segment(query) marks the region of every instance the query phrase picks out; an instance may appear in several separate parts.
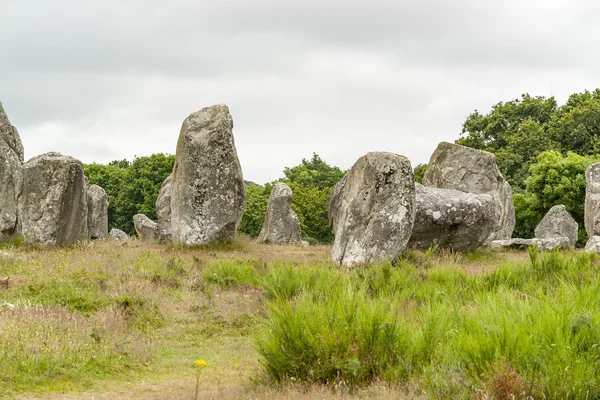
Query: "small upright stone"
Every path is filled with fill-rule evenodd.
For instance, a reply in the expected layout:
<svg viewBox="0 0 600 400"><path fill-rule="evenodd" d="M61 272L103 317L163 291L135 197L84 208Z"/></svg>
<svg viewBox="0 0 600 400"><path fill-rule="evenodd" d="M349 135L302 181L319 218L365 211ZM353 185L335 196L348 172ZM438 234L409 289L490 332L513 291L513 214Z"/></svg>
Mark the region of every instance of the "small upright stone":
<svg viewBox="0 0 600 400"><path fill-rule="evenodd" d="M300 222L295 212L291 209L292 191L290 187L282 182L278 182L273 187L268 200L267 210L262 229L258 237L258 241L275 244L286 244L301 245L302 242Z"/></svg>
<svg viewBox="0 0 600 400"><path fill-rule="evenodd" d="M134 223L134 227L138 236L141 241L152 242L158 241L159 235L158 224L150 219L144 214L136 214L133 218Z"/></svg>
<svg viewBox="0 0 600 400"><path fill-rule="evenodd" d="M415 216L415 187L412 169L408 159L400 155L384 152L371 152L360 158L346 175L336 185L331 193L329 205L329 223L335 237L331 255L333 261L345 266L351 266L361 263L370 263L384 261L392 261L400 255L405 248L411 235Z"/></svg>
<svg viewBox="0 0 600 400"><path fill-rule="evenodd" d="M88 212L86 185L82 163L77 159L57 153L51 152L33 158L23 165L22 176L19 187L18 206L18 212L21 231L26 243L42 246L51 246L56 245L63 246L72 244L79 240L88 240L87 216Z"/></svg>
<svg viewBox="0 0 600 400"><path fill-rule="evenodd" d="M97 185L92 185L88 187L87 193L88 213L88 223L89 239L105 239L108 235L108 200L107 195L104 189Z"/></svg>
<svg viewBox="0 0 600 400"><path fill-rule="evenodd" d="M123 231L119 229L115 228L114 228L110 231L109 235L111 239L118 241L126 242L129 240L129 236Z"/></svg>
<svg viewBox="0 0 600 400"><path fill-rule="evenodd" d="M546 215L535 229L535 237L539 239L544 239L565 237L568 238L570 247L574 247L577 241L578 235L578 225L577 223L566 209L564 205L556 205L550 209Z"/></svg>
<svg viewBox="0 0 600 400"><path fill-rule="evenodd" d="M172 186L172 175L169 175L165 180L161 186L157 200L155 204L157 217L158 228L162 239L172 240L171 221L171 208Z"/></svg>
<svg viewBox="0 0 600 400"><path fill-rule="evenodd" d="M171 216L172 242L190 245L203 245L215 242L233 242L245 208L245 187L232 133L233 121L226 104L201 109L190 115L183 123L178 141L172 181Z"/></svg>
<svg viewBox="0 0 600 400"><path fill-rule="evenodd" d="M600 235L600 163L596 163L589 166L586 170L586 192L584 216L585 229L589 237L591 238L596 235Z"/></svg>

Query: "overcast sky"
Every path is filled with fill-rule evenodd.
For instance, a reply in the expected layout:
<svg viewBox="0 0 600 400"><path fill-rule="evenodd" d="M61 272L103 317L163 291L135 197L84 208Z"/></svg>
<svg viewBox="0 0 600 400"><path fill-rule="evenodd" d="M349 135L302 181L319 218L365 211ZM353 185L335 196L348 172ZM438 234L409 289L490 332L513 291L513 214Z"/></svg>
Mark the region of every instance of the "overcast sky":
<svg viewBox="0 0 600 400"><path fill-rule="evenodd" d="M389 151L407 156L414 166L428 160L438 142L458 139L463 121L475 109L486 112L495 103L517 98L522 93L557 97L562 104L571 93L600 87L600 2L593 0L399 0L395 1L309 0L242 1L116 0L0 0L0 99L10 119L22 136L26 159L47 151L59 151L90 164L161 152L174 154L181 123L189 114L206 106L227 103L233 116L236 144L245 179L261 183L281 177L284 166L292 166L316 152L328 163L348 168L367 151Z"/></svg>

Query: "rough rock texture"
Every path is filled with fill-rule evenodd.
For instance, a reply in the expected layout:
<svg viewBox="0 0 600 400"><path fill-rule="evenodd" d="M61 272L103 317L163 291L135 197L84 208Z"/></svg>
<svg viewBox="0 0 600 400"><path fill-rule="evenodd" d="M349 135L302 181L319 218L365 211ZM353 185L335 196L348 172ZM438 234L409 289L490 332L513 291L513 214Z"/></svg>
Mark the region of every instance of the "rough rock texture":
<svg viewBox="0 0 600 400"><path fill-rule="evenodd" d="M86 185L83 169L83 164L77 159L52 152L41 155L33 158L23 165L22 176L18 191L18 213L21 232L27 244L34 244L42 246L62 245L69 245L79 240L88 240L88 211Z"/></svg>
<svg viewBox="0 0 600 400"><path fill-rule="evenodd" d="M413 174L409 160L402 156L385 152L371 152L360 158L346 175L337 183L332 192L329 203L329 224L335 236L334 244L331 252L332 260L345 266L395 259L401 254L409 240L413 226L415 209L415 190Z"/></svg>
<svg viewBox="0 0 600 400"><path fill-rule="evenodd" d="M171 213L172 242L193 245L200 245L216 242L232 242L235 238L237 230L245 208L245 189L241 167L238 159L232 132L233 124L232 118L226 105L219 105L203 109L190 115L183 123L177 146L172 182Z"/></svg>
<svg viewBox="0 0 600 400"><path fill-rule="evenodd" d="M489 247L494 249L509 248L525 248L531 246L535 246L542 250L552 250L556 248L560 248L565 249L570 247L570 240L565 237L553 237L555 238L539 239L526 239L516 238L505 240L498 240L488 243Z"/></svg>
<svg viewBox="0 0 600 400"><path fill-rule="evenodd" d="M578 235L578 225L577 223L566 209L564 205L558 205L551 208L535 229L535 237L539 239L555 238L560 237L564 237L569 238L570 246L574 247L577 241Z"/></svg>
<svg viewBox="0 0 600 400"><path fill-rule="evenodd" d="M123 231L119 229L114 228L110 230L109 236L114 240L126 242L129 240L129 236Z"/></svg>
<svg viewBox="0 0 600 400"><path fill-rule="evenodd" d="M416 199L416 213L414 225L408 246L412 248L425 249L435 245L456 250L472 250L484 244L497 225L501 209L497 193L492 192L480 194L468 193L452 189L447 189L428 187L415 183Z"/></svg>
<svg viewBox="0 0 600 400"><path fill-rule="evenodd" d="M590 238L596 235L600 235L600 163L595 163L587 168L586 173L586 193L584 217L585 228L587 233Z"/></svg>
<svg viewBox="0 0 600 400"><path fill-rule="evenodd" d="M172 240L171 221L171 207L172 185L172 175L169 175L165 180L161 186L157 200L155 204L158 224L158 228L160 233L161 239Z"/></svg>
<svg viewBox="0 0 600 400"><path fill-rule="evenodd" d="M138 238L142 241L154 242L159 240L160 235L157 223L149 219L146 215L142 214L136 214L133 218L134 223L134 227L138 236Z"/></svg>
<svg viewBox="0 0 600 400"><path fill-rule="evenodd" d="M0 104L0 210L0 241L10 239L15 232L17 225L17 190L18 182L20 178L23 161L23 147L18 132L10 123L5 113L1 103Z"/></svg>
<svg viewBox="0 0 600 400"><path fill-rule="evenodd" d="M107 195L104 189L97 185L90 185L87 190L88 218L88 231L90 239L103 239L108 237L108 200Z"/></svg>
<svg viewBox="0 0 600 400"><path fill-rule="evenodd" d="M453 189L468 193L481 194L491 192L498 193L501 209L496 225L488 240L510 239L515 225L515 213L512 198L512 189L500 172L496 164L495 156L491 153L459 145L441 142L432 155L423 178L423 185L431 187Z"/></svg>
<svg viewBox="0 0 600 400"><path fill-rule="evenodd" d="M589 253L593 253L600 254L600 236L591 236L586 244L585 248L585 252Z"/></svg>
<svg viewBox="0 0 600 400"><path fill-rule="evenodd" d="M263 242L277 244L286 244L301 245L302 243L300 222L295 212L291 209L292 191L290 187L284 183L278 182L273 187L268 200L267 211L264 220L263 226L258 237L258 242Z"/></svg>

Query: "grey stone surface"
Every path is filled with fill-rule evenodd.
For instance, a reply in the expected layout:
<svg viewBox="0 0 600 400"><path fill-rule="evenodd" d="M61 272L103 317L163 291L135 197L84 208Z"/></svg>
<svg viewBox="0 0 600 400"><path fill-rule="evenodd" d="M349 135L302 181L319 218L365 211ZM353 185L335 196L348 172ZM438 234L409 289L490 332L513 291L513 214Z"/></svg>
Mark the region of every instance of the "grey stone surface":
<svg viewBox="0 0 600 400"><path fill-rule="evenodd" d="M129 240L129 236L123 231L119 229L113 228L112 230L111 228L109 235L111 239L119 241L126 242Z"/></svg>
<svg viewBox="0 0 600 400"><path fill-rule="evenodd" d="M585 248L585 252L589 253L593 253L600 254L600 236L591 236L586 244Z"/></svg>
<svg viewBox="0 0 600 400"><path fill-rule="evenodd" d="M552 250L558 248L565 249L570 247L570 240L565 237L553 237L555 238L537 239L538 238L530 239L513 238L506 240L498 240L488 243L488 246L494 249L511 248L523 248L531 246L535 246L542 250Z"/></svg>
<svg viewBox="0 0 600 400"><path fill-rule="evenodd" d="M501 209L496 226L486 241L508 239L512 236L515 224L515 213L512 198L512 189L497 167L495 157L492 153L446 142L441 142L432 155L423 178L424 186L459 190L466 193L481 194L491 192L498 193Z"/></svg>
<svg viewBox="0 0 600 400"><path fill-rule="evenodd" d="M282 182L277 182L273 187L268 200L267 209L262 228L257 241L275 244L287 244L300 245L302 242L300 222L295 212L291 209L292 191L290 187Z"/></svg>
<svg viewBox="0 0 600 400"><path fill-rule="evenodd" d="M586 169L586 192L584 216L584 221L586 232L590 238L596 235L600 235L600 163L594 163Z"/></svg>
<svg viewBox="0 0 600 400"><path fill-rule="evenodd" d="M556 205L550 209L546 215L535 229L535 238L542 239L564 237L568 238L571 247L574 247L577 241L578 235L578 225L577 223L566 209L564 205Z"/></svg>
<svg viewBox="0 0 600 400"><path fill-rule="evenodd" d="M479 194L467 193L457 190L428 187L415 183L416 199L416 215L411 237L408 245L410 248L425 249L435 245L444 248L465 251L476 249L485 243L487 239L497 226L497 222L501 211L497 193L493 192Z"/></svg>
<svg viewBox="0 0 600 400"><path fill-rule="evenodd" d="M88 231L90 239L105 239L108 235L108 200L107 195L104 189L97 185L90 185L87 190L88 218Z"/></svg>
<svg viewBox="0 0 600 400"><path fill-rule="evenodd" d="M333 261L345 266L351 266L361 263L369 263L395 259L401 254L409 240L414 221L415 205L415 189L412 169L408 159L400 155L384 152L371 152L360 158L346 175L337 183L332 192L329 204L329 223L335 237L331 253Z"/></svg>
<svg viewBox="0 0 600 400"><path fill-rule="evenodd" d="M157 220L159 232L162 240L172 240L171 221L171 208L172 186L172 175L169 175L165 180L161 186L157 200L155 204L156 208Z"/></svg>
<svg viewBox="0 0 600 400"><path fill-rule="evenodd" d="M20 178L23 161L23 147L18 132L10 123L0 102L0 241L7 240L14 235L17 228L17 214L18 210L17 199L17 190L18 182Z"/></svg>
<svg viewBox="0 0 600 400"><path fill-rule="evenodd" d="M235 240L237 230L245 208L245 189L241 167L238 159L232 132L233 120L226 105L218 105L202 109L190 115L183 123L177 146L172 182L171 213L172 242L190 245L200 245L216 242L231 242Z"/></svg>
<svg viewBox="0 0 600 400"><path fill-rule="evenodd" d="M77 159L57 153L51 152L33 158L23 165L22 172L22 178L19 183L18 194L18 213L21 232L27 244L33 244L42 246L69 245L79 240L88 240L88 234L87 215L88 211L86 185L82 163Z"/></svg>
<svg viewBox="0 0 600 400"><path fill-rule="evenodd" d="M133 218L134 223L134 227L138 236L141 241L152 242L158 241L160 237L160 233L158 228L158 224L150 219L144 214L136 214Z"/></svg>

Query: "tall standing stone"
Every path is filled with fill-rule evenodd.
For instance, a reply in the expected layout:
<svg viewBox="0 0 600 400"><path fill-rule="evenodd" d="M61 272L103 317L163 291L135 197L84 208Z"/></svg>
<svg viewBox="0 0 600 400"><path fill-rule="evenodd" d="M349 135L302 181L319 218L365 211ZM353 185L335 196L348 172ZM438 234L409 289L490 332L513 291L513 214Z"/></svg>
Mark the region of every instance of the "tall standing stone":
<svg viewBox="0 0 600 400"><path fill-rule="evenodd" d="M191 114L183 123L178 141L172 181L171 214L172 242L190 245L200 245L216 242L233 242L245 208L245 189L241 167L238 159L232 132L233 120L226 105L215 105Z"/></svg>
<svg viewBox="0 0 600 400"><path fill-rule="evenodd" d="M445 142L441 142L432 155L423 178L423 185L431 187L453 189L468 193L481 194L491 192L497 193L501 208L501 212L497 221L496 226L487 241L509 239L512 235L515 224L515 213L512 198L512 190L498 169L494 155L488 152Z"/></svg>
<svg viewBox="0 0 600 400"><path fill-rule="evenodd" d="M351 169L333 189L329 204L329 223L335 237L331 255L333 261L345 266L351 266L361 263L379 262L387 260L392 261L402 253L411 235L415 214L415 187L412 169L408 159L400 155L384 152L371 152L360 158Z"/></svg>
<svg viewBox="0 0 600 400"><path fill-rule="evenodd" d="M577 241L578 235L578 223L573 218L564 205L556 205L551 208L535 229L535 237L539 239L546 239L563 237L568 238L570 246L574 247Z"/></svg>
<svg viewBox="0 0 600 400"><path fill-rule="evenodd" d="M0 102L0 241L10 239L15 232L17 225L17 188L23 162L23 148L20 137L16 128L12 126Z"/></svg>
<svg viewBox="0 0 600 400"><path fill-rule="evenodd" d="M104 239L108 237L108 200L107 195L104 189L97 185L90 185L87 190L88 216L88 230L90 239Z"/></svg>
<svg viewBox="0 0 600 400"><path fill-rule="evenodd" d="M159 193L156 203L155 202L158 227L162 239L172 240L171 219L171 208L172 186L172 175L169 175L162 184Z"/></svg>
<svg viewBox="0 0 600 400"><path fill-rule="evenodd" d="M291 209L292 191L290 187L282 182L277 182L273 187L268 200L267 210L262 229L258 237L258 242L263 242L277 244L290 244L299 245L302 243L300 222L296 213Z"/></svg>
<svg viewBox="0 0 600 400"><path fill-rule="evenodd" d="M87 212L88 213L86 186L82 163L77 159L57 153L51 152L33 158L23 165L22 174L18 192L18 212L22 233L27 244L33 244L43 246L62 245L70 245L79 240L88 240Z"/></svg>
<svg viewBox="0 0 600 400"><path fill-rule="evenodd" d="M584 216L585 229L589 237L600 235L600 163L595 163L588 167L586 171L586 192Z"/></svg>

